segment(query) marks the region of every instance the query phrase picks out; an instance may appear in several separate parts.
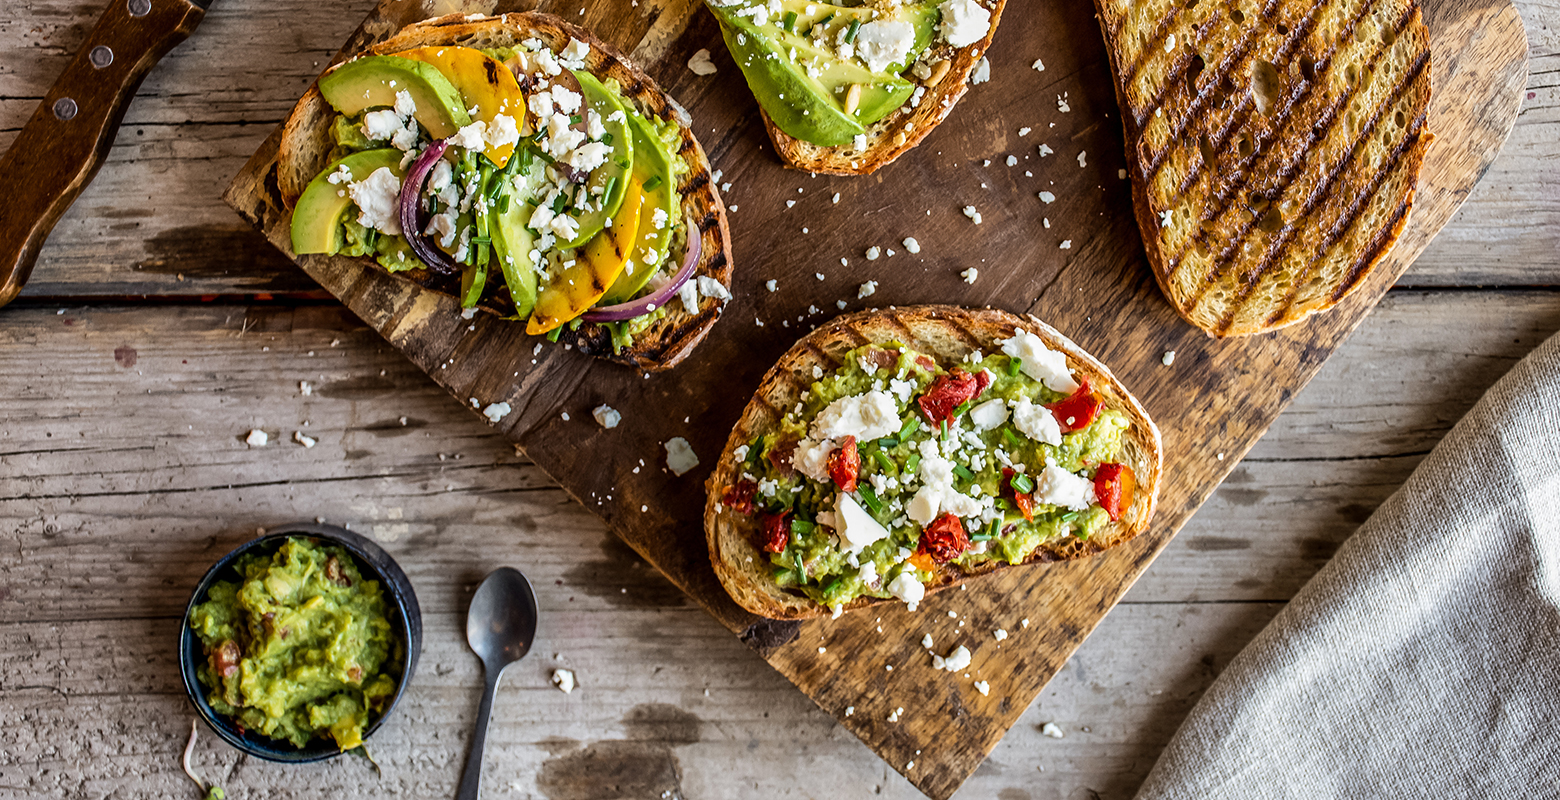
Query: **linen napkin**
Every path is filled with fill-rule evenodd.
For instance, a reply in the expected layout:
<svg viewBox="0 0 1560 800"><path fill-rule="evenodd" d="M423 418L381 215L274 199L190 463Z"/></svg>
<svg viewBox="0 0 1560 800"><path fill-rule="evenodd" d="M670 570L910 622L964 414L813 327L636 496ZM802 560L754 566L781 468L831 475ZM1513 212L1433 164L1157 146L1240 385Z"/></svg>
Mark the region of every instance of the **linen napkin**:
<svg viewBox="0 0 1560 800"><path fill-rule="evenodd" d="M1543 344L1498 382L1419 467L1217 679L1178 730L1136 797L1140 800L1232 798L1560 798L1560 340L1559 335Z"/></svg>

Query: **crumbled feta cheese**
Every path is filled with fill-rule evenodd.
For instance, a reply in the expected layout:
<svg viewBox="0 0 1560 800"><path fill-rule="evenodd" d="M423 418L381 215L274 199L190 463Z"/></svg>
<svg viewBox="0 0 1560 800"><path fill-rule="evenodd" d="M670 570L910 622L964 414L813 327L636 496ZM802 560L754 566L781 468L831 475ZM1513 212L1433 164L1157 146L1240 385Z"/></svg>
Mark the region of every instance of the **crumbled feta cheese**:
<svg viewBox="0 0 1560 800"><path fill-rule="evenodd" d="M724 285L718 279L701 275L696 280L699 292L703 297L712 297L722 301L731 300L731 295Z"/></svg>
<svg viewBox="0 0 1560 800"><path fill-rule="evenodd" d="M499 402L488 405L481 413L493 423L498 423L512 411L511 405L506 402Z"/></svg>
<svg viewBox="0 0 1560 800"><path fill-rule="evenodd" d="M448 140L449 144L470 150L479 151L485 148L485 136L487 128L487 122L477 120L459 129L457 133Z"/></svg>
<svg viewBox="0 0 1560 800"><path fill-rule="evenodd" d="M978 85L989 81L990 77L990 64L989 59L983 57L976 65L971 74L969 80L970 85Z"/></svg>
<svg viewBox="0 0 1560 800"><path fill-rule="evenodd" d="M975 681L973 684L974 688L983 696L989 696L990 688L988 681Z"/></svg>
<svg viewBox="0 0 1560 800"><path fill-rule="evenodd" d="M364 115L361 129L363 134L370 140L383 141L391 139L395 133L403 128L401 117L393 110L386 109L368 112Z"/></svg>
<svg viewBox="0 0 1560 800"><path fill-rule="evenodd" d="M1173 216L1173 210L1167 209L1159 213L1161 227L1166 228L1170 227Z"/></svg>
<svg viewBox="0 0 1560 800"><path fill-rule="evenodd" d="M1031 68L1039 72L1043 72L1045 68L1041 59L1037 59L1032 63Z"/></svg>
<svg viewBox="0 0 1560 800"><path fill-rule="evenodd" d="M854 136L852 141L853 147L856 151L865 151L868 147L866 134L858 134Z"/></svg>
<svg viewBox="0 0 1560 800"><path fill-rule="evenodd" d="M906 237L902 243L907 251L913 254L918 254L921 250L919 243L914 237Z"/></svg>
<svg viewBox="0 0 1560 800"><path fill-rule="evenodd" d="M1055 152L1046 144L1042 143L1038 148L1039 155L1043 158Z"/></svg>
<svg viewBox="0 0 1560 800"><path fill-rule="evenodd" d="M866 585L875 589L880 585L881 579L875 563L870 561L858 567L858 578Z"/></svg>
<svg viewBox="0 0 1560 800"><path fill-rule="evenodd" d="M399 195L402 181L388 168L382 167L373 172L364 180L350 185L348 191L352 201L359 209L358 223L366 227L372 228L388 235L400 235L402 231L399 219Z"/></svg>
<svg viewBox="0 0 1560 800"><path fill-rule="evenodd" d="M853 436L859 441L881 438L898 431L901 426L896 403L888 393L875 390L858 395L843 397L832 402L818 414L812 425L811 434L814 439L831 439Z"/></svg>
<svg viewBox="0 0 1560 800"><path fill-rule="evenodd" d="M591 52L588 44L572 37L569 43L559 54L560 62L572 69L583 69L586 65L586 60Z"/></svg>
<svg viewBox="0 0 1560 800"><path fill-rule="evenodd" d="M254 429L249 432L245 440L246 444L253 447L262 447L267 445L269 441L269 436L264 430Z"/></svg>
<svg viewBox="0 0 1560 800"><path fill-rule="evenodd" d="M915 611L925 595L925 587L909 572L902 572L889 583L887 589L890 594L906 603L910 611Z"/></svg>
<svg viewBox="0 0 1560 800"><path fill-rule="evenodd" d="M870 280L865 282L858 287L858 299L862 299L872 295L876 292L878 283L874 280Z"/></svg>
<svg viewBox="0 0 1560 800"><path fill-rule="evenodd" d="M295 431L293 437L294 441L302 445L306 448L311 448L317 444L317 439L306 435L301 431Z"/></svg>
<svg viewBox="0 0 1560 800"><path fill-rule="evenodd" d="M1050 464L1037 476L1035 498L1037 502L1060 506L1075 511L1085 510L1097 500L1092 481L1071 473L1059 466Z"/></svg>
<svg viewBox="0 0 1560 800"><path fill-rule="evenodd" d="M930 634L926 634L921 641L922 648L931 649L934 644L932 636Z"/></svg>
<svg viewBox="0 0 1560 800"><path fill-rule="evenodd" d="M1014 425L1019 431L1032 440L1056 446L1062 444L1062 431L1052 412L1043 406L1035 404L1027 397L1022 397L1015 404L1013 408Z"/></svg>
<svg viewBox="0 0 1560 800"><path fill-rule="evenodd" d="M566 694L571 693L576 687L575 675L571 670L560 668L553 670L551 677L551 682L559 689Z"/></svg>
<svg viewBox="0 0 1560 800"><path fill-rule="evenodd" d="M867 546L888 537L890 532L879 523L849 494L843 491L838 494L835 511L836 529L841 539L841 546L850 552L859 553Z"/></svg>
<svg viewBox="0 0 1560 800"><path fill-rule="evenodd" d="M982 403L970 409L967 417L977 431L991 430L1003 424L1008 419L1008 411L1005 401L1000 398L996 398Z"/></svg>
<svg viewBox="0 0 1560 800"><path fill-rule="evenodd" d="M874 261L881 257L881 249L877 246L870 246L865 252L866 259L870 261Z"/></svg>
<svg viewBox="0 0 1560 800"><path fill-rule="evenodd" d="M969 667L972 661L972 654L965 645L959 645L944 658L943 669L949 672L959 672Z"/></svg>
<svg viewBox="0 0 1560 800"><path fill-rule="evenodd" d="M1171 366L1175 359L1175 351L1171 350L1164 353L1161 359L1161 363L1165 366Z"/></svg>
<svg viewBox="0 0 1560 800"><path fill-rule="evenodd" d="M832 441L820 441L809 438L803 438L798 443L792 455L792 467L805 476L821 483L830 482L827 467L828 456L835 448Z"/></svg>
<svg viewBox="0 0 1560 800"><path fill-rule="evenodd" d="M681 476L699 465L699 459L685 438L681 437L674 437L664 444L667 466L675 475Z"/></svg>
<svg viewBox="0 0 1560 800"><path fill-rule="evenodd" d="M915 42L915 30L911 23L903 21L887 21L875 20L859 26L854 43L856 57L862 61L874 72L886 72L891 64L901 63Z"/></svg>
<svg viewBox="0 0 1560 800"><path fill-rule="evenodd" d="M890 722L898 722L904 710L903 707L898 707L889 715L888 720Z"/></svg>
<svg viewBox="0 0 1560 800"><path fill-rule="evenodd" d="M1010 155L1006 157L1005 163L1007 167L1013 167L1017 165L1018 159L1014 155Z"/></svg>
<svg viewBox="0 0 1560 800"><path fill-rule="evenodd" d="M964 282L968 284L974 284L978 278L978 269L974 267L970 267L960 273L960 275Z"/></svg>
<svg viewBox="0 0 1560 800"><path fill-rule="evenodd" d="M1064 249L1062 250L1071 249L1072 244L1071 239L1066 239L1068 240L1063 240L1059 246L1059 249Z"/></svg>
<svg viewBox="0 0 1560 800"><path fill-rule="evenodd" d="M697 314L699 310L699 304L698 287L695 281L687 281L680 286L677 293L684 307L688 314Z"/></svg>
<svg viewBox="0 0 1560 800"><path fill-rule="evenodd" d="M408 119L412 118L415 114L417 106L409 90L397 90L395 101L393 107L396 114L403 118Z"/></svg>
<svg viewBox="0 0 1560 800"><path fill-rule="evenodd" d="M1047 204L1053 203L1056 199L1054 193L1047 191L1038 192L1038 198Z"/></svg>
<svg viewBox="0 0 1560 800"><path fill-rule="evenodd" d="M990 27L990 11L974 0L947 0L939 5L941 20L938 33L953 47L964 47L979 41L985 37Z"/></svg>
<svg viewBox="0 0 1560 800"><path fill-rule="evenodd" d="M765 286L769 292L773 292L777 291L777 280L771 279L766 281Z"/></svg>
<svg viewBox="0 0 1560 800"><path fill-rule="evenodd" d="M592 414L594 418L601 427L605 429L611 429L616 427L620 422L621 418L621 414L610 406L604 404L593 409ZM744 452L738 459L745 458L746 453L743 447Z"/></svg>
<svg viewBox="0 0 1560 800"><path fill-rule="evenodd" d="M996 629L993 633L995 640L1000 642L1006 640L1008 637L1008 632L1004 629Z"/></svg>
<svg viewBox="0 0 1560 800"><path fill-rule="evenodd" d="M1063 353L1049 349L1038 336L1019 328L1011 338L998 341L1002 348L1002 352L1012 358L1020 359L1022 372L1033 379L1041 381L1052 390L1071 394L1080 386L1073 378Z"/></svg>
<svg viewBox="0 0 1560 800"><path fill-rule="evenodd" d="M1053 722L1047 722L1042 726L1041 733L1045 736L1056 739L1060 739L1064 737L1063 731Z"/></svg>
<svg viewBox="0 0 1560 800"><path fill-rule="evenodd" d="M1080 151L1077 158L1080 168L1086 167L1086 151Z"/></svg>
<svg viewBox="0 0 1560 800"><path fill-rule="evenodd" d="M313 387L308 381L301 381L299 384L299 391L302 396L311 396L313 391Z"/></svg>
<svg viewBox="0 0 1560 800"><path fill-rule="evenodd" d="M970 219L975 224L979 225L982 221L982 217L979 211L974 206L970 205L971 206L965 206L962 210L964 215Z"/></svg>
<svg viewBox="0 0 1560 800"><path fill-rule="evenodd" d="M511 116L504 114L497 114L484 133L484 141L489 147L498 148L517 143L520 137L520 132L515 119Z"/></svg>

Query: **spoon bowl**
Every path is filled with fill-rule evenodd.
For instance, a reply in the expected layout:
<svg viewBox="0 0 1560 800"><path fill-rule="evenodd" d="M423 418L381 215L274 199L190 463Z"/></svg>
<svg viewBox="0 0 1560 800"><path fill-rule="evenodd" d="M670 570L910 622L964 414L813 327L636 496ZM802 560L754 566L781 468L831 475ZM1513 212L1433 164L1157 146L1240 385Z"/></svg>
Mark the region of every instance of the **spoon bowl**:
<svg viewBox="0 0 1560 800"><path fill-rule="evenodd" d="M504 668L527 655L534 640L539 612L534 590L523 574L511 567L500 567L485 577L472 598L467 617L467 642L484 666L484 689L470 750L456 800L475 800L479 798L486 735L498 684Z"/></svg>

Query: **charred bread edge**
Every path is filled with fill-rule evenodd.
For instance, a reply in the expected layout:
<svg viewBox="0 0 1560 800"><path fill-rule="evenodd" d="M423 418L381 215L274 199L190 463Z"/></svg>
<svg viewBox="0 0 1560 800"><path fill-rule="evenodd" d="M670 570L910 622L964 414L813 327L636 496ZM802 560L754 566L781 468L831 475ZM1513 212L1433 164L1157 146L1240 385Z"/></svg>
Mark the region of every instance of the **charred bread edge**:
<svg viewBox="0 0 1560 800"><path fill-rule="evenodd" d="M721 506L722 494L741 474L733 451L771 428L809 385L814 364L828 370L838 368L842 354L864 344L897 340L912 349L934 356L945 367L976 347L989 350L1020 326L1040 337L1047 346L1065 353L1072 368L1088 380L1109 407L1123 411L1132 423L1123 439L1123 458L1134 470L1138 490L1122 521L1110 523L1101 533L1085 541L1070 537L1041 545L1022 565L988 564L968 573L951 565L941 568L927 590L931 592L1010 567L1089 556L1129 540L1147 528L1155 509L1162 470L1162 446L1159 431L1140 404L1103 364L1036 317L995 310L932 305L862 312L843 316L803 337L769 370L733 430L706 485L705 530L714 572L733 599L748 611L772 619L804 619L831 612L802 595L783 590L772 582L768 557L753 544L756 520ZM847 610L893 601L865 596L843 606Z"/></svg>
<svg viewBox="0 0 1560 800"><path fill-rule="evenodd" d="M692 133L689 114L646 74L613 48L587 31L555 16L529 11L470 20L464 15L452 14L407 26L390 38L363 51L362 55L387 54L422 46L455 45L461 40L502 30L515 43L534 36L560 50L572 36L589 45L588 72L618 80L624 96L651 122L671 120L678 124L682 140L677 152L690 168L679 180L682 211L696 224L704 248L693 278L711 277L730 290L733 270L728 226L723 204L711 176L709 160ZM576 331L565 329L559 340L577 345L582 352L649 371L667 370L686 357L716 322L725 304L715 298L701 298L698 315L689 315L676 298L666 304L667 315L636 336L634 345L617 355L612 352L610 333L600 325L584 324ZM278 156L278 186L289 216L303 188L326 166L331 148L328 127L336 112L321 97L316 83L300 99L285 124ZM445 295L450 293L435 287L434 275L425 269L389 274ZM341 256L316 256L368 266L383 271L372 259ZM679 265L686 250L674 250L667 260ZM485 302L478 306L491 313L504 313L499 308Z"/></svg>
<svg viewBox="0 0 1560 800"><path fill-rule="evenodd" d="M990 7L990 28L983 40L961 48L939 43L949 51L950 69L936 86L928 88L918 107L906 111L908 103L867 128L867 136L872 140L867 149L851 159L840 154L843 146L824 147L791 137L774 124L768 114L760 110L764 124L778 155L788 167L813 173L836 175L860 175L871 174L915 147L948 116L969 88L968 77L989 49L1007 0L996 0ZM906 142L893 145L893 135L904 130L905 123L914 123L914 128L906 132ZM940 45L934 41L933 50Z"/></svg>

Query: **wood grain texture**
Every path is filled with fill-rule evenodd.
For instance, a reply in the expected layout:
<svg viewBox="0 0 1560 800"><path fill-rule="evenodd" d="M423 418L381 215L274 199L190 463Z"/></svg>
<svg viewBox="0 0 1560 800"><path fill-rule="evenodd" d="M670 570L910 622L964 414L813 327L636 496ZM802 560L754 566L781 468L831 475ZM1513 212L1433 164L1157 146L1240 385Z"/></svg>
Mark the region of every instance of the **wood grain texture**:
<svg viewBox="0 0 1560 800"><path fill-rule="evenodd" d="M1506 139L1526 77L1526 45L1517 13L1509 6L1447 0L1425 8L1435 55L1430 126L1438 138L1427 159L1414 215L1397 248L1341 308L1304 325L1247 342L1215 342L1177 321L1144 268L1127 195L1108 68L1087 8L1044 8L1009 20L989 53L995 78L988 91L971 93L943 126L893 168L866 179L807 177L783 172L763 148L748 96L727 56L716 56L726 80L700 80L682 66L700 45L720 53L712 20L696 14L661 59L640 64L687 106L713 162L733 164L725 179L744 186L758 202L730 201L737 276L734 300L708 342L678 369L647 378L530 340L500 321L462 321L450 302L366 270L302 259L304 269L454 395L480 406L504 400L516 410L498 426L615 532L920 789L938 799L955 792L1154 557L1453 213ZM1052 324L1112 367L1161 425L1168 457L1158 523L1135 541L1094 560L1007 572L929 600L915 616L901 609L798 624L761 622L734 606L715 582L699 542L700 483L743 402L748 388L798 333L832 314L836 299L856 308L854 286L869 278L883 281L872 305L939 301L1027 310ZM965 681L934 673L915 639L876 631L905 632L951 612L973 632L1033 626L1004 646L985 636L970 643L976 661ZM277 241L285 235L279 201L267 186L275 147L267 143L230 187L227 200ZM626 52L634 50L636 28L606 4L587 8L585 23ZM682 435L708 460L701 469L676 479L662 469L661 444ZM869 262L859 254L870 245L892 247L906 235L928 242L929 248ZM626 412L623 425L609 433L587 423L589 410L605 401ZM972 681L984 674L1004 676L989 697L976 693ZM372 16L359 42L383 37L391 24ZM1155 371L1165 350L1179 352L1174 376ZM976 204L985 221L976 228L958 210ZM972 265L986 274L972 287L957 276ZM1039 48L1045 52L1046 73L1028 69ZM1041 189L1060 198L1054 205L1033 197ZM405 10L391 3L385 13L400 22Z"/></svg>
<svg viewBox="0 0 1560 800"><path fill-rule="evenodd" d="M0 332L0 371L14 378L0 405L0 654L0 792L31 797L181 797L191 789L177 767L191 712L178 687L171 633L187 595L209 563L264 524L319 515L376 537L412 574L429 624L424 658L410 695L374 743L381 776L357 759L295 769L248 760L203 735L195 763L236 796L447 796L453 791L481 676L458 628L470 590L492 565L516 564L534 578L546 616L536 650L506 676L492 734L488 791L495 797L570 798L614 796L605 783L637 775L616 797L824 796L910 798L920 794L632 553L478 418L450 403L445 391L342 309L254 306L9 308ZM1018 721L958 796L1042 800L1129 796L1204 688L1493 380L1560 326L1560 296L1552 292L1396 292L1363 323ZM286 441L249 449L240 440L251 427L318 434L314 449ZM558 664L577 669L582 688L565 697L546 682ZM1039 734L1047 721L1066 732L1060 741Z"/></svg>

